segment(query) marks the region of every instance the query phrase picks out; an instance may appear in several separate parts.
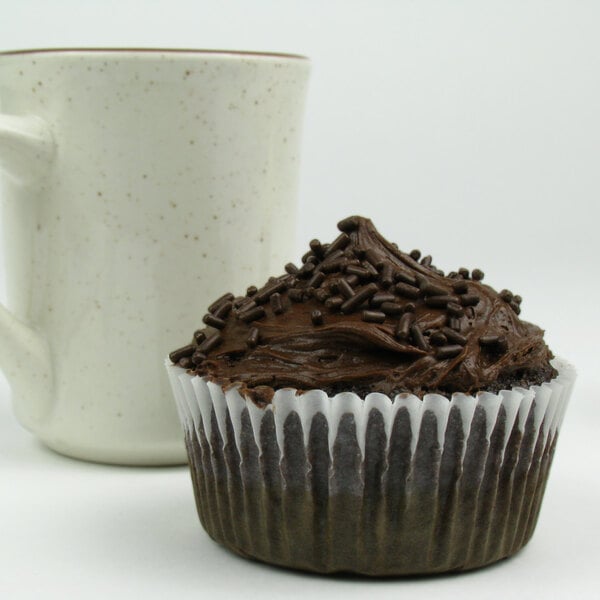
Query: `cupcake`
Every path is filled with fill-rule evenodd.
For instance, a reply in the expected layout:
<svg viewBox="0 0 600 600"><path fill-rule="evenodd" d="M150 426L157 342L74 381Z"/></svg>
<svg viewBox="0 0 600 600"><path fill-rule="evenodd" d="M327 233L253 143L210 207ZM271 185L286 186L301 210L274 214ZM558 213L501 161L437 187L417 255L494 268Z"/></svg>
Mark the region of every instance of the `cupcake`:
<svg viewBox="0 0 600 600"><path fill-rule="evenodd" d="M571 365L553 356L539 327L519 319L521 297L505 289L498 293L483 282L483 271L463 269L446 274L415 250L407 254L381 236L368 219L352 215L339 223L340 235L328 245L313 239L300 267L293 264L259 288L250 286L244 296L225 294L208 307L203 328L195 332L190 343L170 353L167 367L184 431L198 513L203 527L214 540L239 554L276 565L319 572L350 572L376 576L433 573L473 569L512 555L527 543L535 527L562 419L575 377Z"/></svg>

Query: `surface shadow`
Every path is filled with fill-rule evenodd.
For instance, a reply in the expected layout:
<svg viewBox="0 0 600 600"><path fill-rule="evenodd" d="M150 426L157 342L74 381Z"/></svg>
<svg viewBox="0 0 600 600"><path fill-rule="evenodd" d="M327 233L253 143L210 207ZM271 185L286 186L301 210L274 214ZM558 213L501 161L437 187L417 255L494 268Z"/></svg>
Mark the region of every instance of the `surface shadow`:
<svg viewBox="0 0 600 600"><path fill-rule="evenodd" d="M510 556L493 563L464 571L453 571L431 574L409 575L395 575L374 576L348 572L320 573L270 564L251 558L238 555L212 540L210 540L216 552L221 553L230 560L238 563L237 567L248 564L267 572L315 581L349 583L356 585L366 584L370 585L377 584L382 586L386 584L417 583L423 583L464 580L466 581L486 573L493 573L497 569L501 569L510 563L522 553L526 552L527 547Z"/></svg>

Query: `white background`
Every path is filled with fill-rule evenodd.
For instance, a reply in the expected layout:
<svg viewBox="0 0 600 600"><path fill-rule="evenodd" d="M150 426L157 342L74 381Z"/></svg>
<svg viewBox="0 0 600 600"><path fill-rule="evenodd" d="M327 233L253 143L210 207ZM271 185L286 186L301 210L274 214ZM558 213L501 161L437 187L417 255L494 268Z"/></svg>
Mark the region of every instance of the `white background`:
<svg viewBox="0 0 600 600"><path fill-rule="evenodd" d="M421 247L441 269L481 267L489 284L523 295L523 317L544 326L551 349L576 364L580 376L565 423L536 535L516 559L469 575L390 581L323 578L287 572L238 559L213 544L199 528L186 469L134 469L89 465L61 457L41 447L12 418L7 384L0 382L0 598L159 598L299 598L307 595L328 597L419 598L600 598L599 452L597 445L600 398L598 366L600 333L599 238L600 164L600 2L584 1L348 1L167 1L0 0L0 49L69 46L154 46L289 51L308 55L314 61L305 125L298 225L298 257L312 236L332 240L337 220L354 212L371 217L382 232L405 250ZM0 253L0 296L3 289Z"/></svg>

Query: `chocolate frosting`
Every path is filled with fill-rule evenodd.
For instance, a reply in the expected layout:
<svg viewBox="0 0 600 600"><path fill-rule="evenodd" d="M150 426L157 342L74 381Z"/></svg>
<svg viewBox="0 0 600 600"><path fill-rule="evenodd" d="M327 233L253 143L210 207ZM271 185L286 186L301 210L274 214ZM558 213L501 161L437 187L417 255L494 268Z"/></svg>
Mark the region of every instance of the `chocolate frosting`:
<svg viewBox="0 0 600 600"><path fill-rule="evenodd" d="M549 361L552 357L539 327L519 319L521 298L504 289L501 293L482 283L482 271L461 269L446 275L431 264L431 256L421 258L419 251L404 253L378 233L370 220L362 217L349 217L338 224L342 233L330 245L313 240L300 268L286 264L286 274L269 280L261 289L249 288L247 295L235 298L230 293L215 301L204 318L207 328L195 332L192 343L171 353L171 361L223 385L239 385L258 402L269 402L275 388L290 387L305 390L317 388L332 393L339 391L397 393L458 392L495 391L515 385L533 385L549 380L556 374Z"/></svg>

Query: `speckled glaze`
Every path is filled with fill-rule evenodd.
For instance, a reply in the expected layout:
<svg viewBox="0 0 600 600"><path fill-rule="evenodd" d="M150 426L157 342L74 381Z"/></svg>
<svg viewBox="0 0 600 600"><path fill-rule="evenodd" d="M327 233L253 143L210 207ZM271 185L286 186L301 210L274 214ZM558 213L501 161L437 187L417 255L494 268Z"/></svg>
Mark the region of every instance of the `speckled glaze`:
<svg viewBox="0 0 600 600"><path fill-rule="evenodd" d="M0 305L0 363L11 383L18 420L52 449L78 458L124 464L172 464L185 462L185 448L161 360L198 323L197 309L221 294L265 277L292 257L299 141L309 62L294 56L193 51L62 50L0 54L0 164L5 172L1 200L9 311Z"/></svg>

